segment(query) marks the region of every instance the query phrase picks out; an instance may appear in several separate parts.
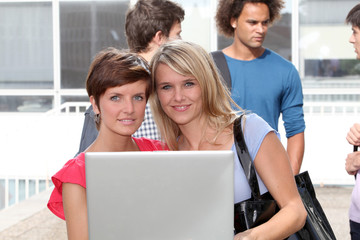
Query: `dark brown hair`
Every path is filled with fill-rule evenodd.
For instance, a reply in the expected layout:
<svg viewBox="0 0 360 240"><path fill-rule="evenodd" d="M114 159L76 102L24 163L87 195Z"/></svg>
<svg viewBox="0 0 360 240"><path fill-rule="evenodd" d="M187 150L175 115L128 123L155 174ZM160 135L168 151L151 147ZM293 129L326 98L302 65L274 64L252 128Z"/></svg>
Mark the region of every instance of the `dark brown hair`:
<svg viewBox="0 0 360 240"><path fill-rule="evenodd" d="M140 57L135 53L131 53L127 51L123 51L113 48L107 48L96 55L89 68L86 84L86 89L89 96L93 96L97 107L100 103L100 98L105 92L109 88L120 86L140 81L146 81L147 85L146 92L146 99L148 99L151 92L151 74L147 62Z"/></svg>
<svg viewBox="0 0 360 240"><path fill-rule="evenodd" d="M275 20L280 18L280 12L284 5L284 0L219 0L217 10L215 18L217 26L219 32L223 34L227 37L233 37L234 32L234 28L230 24L231 19L239 17L242 11L245 4L248 3L263 3L267 5L269 9L270 17L270 23L273 23Z"/></svg>
<svg viewBox="0 0 360 240"><path fill-rule="evenodd" d="M133 51L138 53L141 52L146 51L149 44L157 32L160 31L167 37L169 37L170 31L173 24L178 22L181 23L184 18L185 12L180 6L173 2L168 0L138 0L134 7L129 9L126 14L125 32L129 48Z"/></svg>
<svg viewBox="0 0 360 240"><path fill-rule="evenodd" d="M360 4L357 4L356 6L351 9L346 18L346 23L349 24L349 23L353 26L358 26L356 27L360 28Z"/></svg>

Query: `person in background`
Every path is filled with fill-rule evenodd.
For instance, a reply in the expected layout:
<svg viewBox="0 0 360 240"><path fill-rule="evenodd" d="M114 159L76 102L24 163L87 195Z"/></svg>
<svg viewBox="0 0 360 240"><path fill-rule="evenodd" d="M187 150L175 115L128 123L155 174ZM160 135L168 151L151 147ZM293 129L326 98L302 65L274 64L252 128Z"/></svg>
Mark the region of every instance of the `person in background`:
<svg viewBox="0 0 360 240"><path fill-rule="evenodd" d="M356 179L354 188L352 194L350 207L349 211L350 227L350 234L352 240L360 240L360 170L360 152L356 151L348 154L346 159L345 166L346 171L350 175L355 175ZM360 59L360 3L350 10L346 18L346 23L352 25L352 33L349 41L354 47L357 59ZM355 123L350 129L348 133L346 138L349 143L355 146L360 146L360 123Z"/></svg>
<svg viewBox="0 0 360 240"><path fill-rule="evenodd" d="M251 191L242 167L239 162L234 142L233 128L234 122L239 116L232 108L231 104L238 106L231 99L230 94L224 86L213 61L209 54L200 45L180 40L164 43L154 55L151 62L153 93L150 98L152 110L154 117L163 139L167 144L170 150L232 150L234 154L234 202L237 203L251 198ZM242 125L246 144L253 160L258 177L261 194L270 193L276 201L280 209L269 221L256 227L235 235L233 239L284 239L299 230L304 226L307 213L297 190L288 157L284 148L281 143L275 130L259 116L253 113L244 115ZM239 108L241 115L245 113Z"/></svg>
<svg viewBox="0 0 360 240"><path fill-rule="evenodd" d="M147 101L151 91L151 77L147 63L135 54L121 51L113 48L109 48L97 54L95 58L90 66L86 82L86 87L95 116L95 123L99 133L96 139L86 150L67 162L52 178L55 187L48 202L48 208L56 215L66 221L68 239L88 239L88 231L85 172L85 152L106 152L167 150L166 145L159 141L143 138L136 138L131 136L140 126L143 121Z"/></svg>
<svg viewBox="0 0 360 240"><path fill-rule="evenodd" d="M305 124L303 110L303 98L301 82L298 72L291 63L269 49L266 49L263 45L269 26L277 19L280 18L280 11L285 3L281 0L275 0L271 1L265 0L220 0L218 3L217 11L215 16L218 31L227 37L233 38L233 43L229 46L223 49L222 52L225 56L227 65L229 69L231 78L231 95L233 100L241 107L257 114L270 124L273 129L278 130L278 121L281 113L284 124L287 140L287 150L294 175L299 174L304 154L304 136Z"/></svg>
<svg viewBox="0 0 360 240"><path fill-rule="evenodd" d="M149 62L154 52L162 44L170 40L181 38L181 22L183 21L185 13L181 6L169 0L138 0L132 8L129 8L126 15L125 30L128 45L131 51L137 53ZM85 111L85 117L79 149L77 154L84 151L96 138L98 133L94 123L94 119L95 115L91 106ZM144 120L141 126L134 135L134 137L145 137L153 139L160 139L157 128L151 114L150 106L148 104L146 107Z"/></svg>

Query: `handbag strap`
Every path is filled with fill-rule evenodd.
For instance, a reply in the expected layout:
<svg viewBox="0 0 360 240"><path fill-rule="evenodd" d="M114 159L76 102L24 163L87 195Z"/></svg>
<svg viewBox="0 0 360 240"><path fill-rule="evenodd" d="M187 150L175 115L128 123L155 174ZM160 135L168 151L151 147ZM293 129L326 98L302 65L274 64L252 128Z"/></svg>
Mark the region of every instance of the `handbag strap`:
<svg viewBox="0 0 360 240"><path fill-rule="evenodd" d="M251 190L252 197L257 200L261 198L258 182L254 165L245 142L241 124L243 113L241 116L234 121L233 132L234 130L234 140L235 146L240 163L244 170L244 172Z"/></svg>
<svg viewBox="0 0 360 240"><path fill-rule="evenodd" d="M357 152L358 150L358 146L355 146L354 144L353 148L353 152ZM356 179L357 173L355 173L354 177L356 181Z"/></svg>

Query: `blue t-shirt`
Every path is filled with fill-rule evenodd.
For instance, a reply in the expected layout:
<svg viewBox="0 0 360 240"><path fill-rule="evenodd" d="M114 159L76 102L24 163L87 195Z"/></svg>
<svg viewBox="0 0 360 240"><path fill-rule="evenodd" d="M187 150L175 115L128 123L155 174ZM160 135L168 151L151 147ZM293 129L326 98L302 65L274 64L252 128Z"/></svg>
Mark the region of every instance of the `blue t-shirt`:
<svg viewBox="0 0 360 240"><path fill-rule="evenodd" d="M270 124L271 127L278 131L278 121L281 112L286 132L286 137L288 138L305 130L305 126L303 110L303 98L301 82L298 72L292 64L271 50L266 49L260 57L250 61L244 61L235 59L225 55L226 60L231 74L232 86L231 94L234 101L241 107L257 114Z"/></svg>
<svg viewBox="0 0 360 240"><path fill-rule="evenodd" d="M247 114L245 119L242 123L245 142L247 146L250 156L254 162L254 160L261 145L265 137L268 133L272 131L276 132L276 133L279 138L279 135L274 129L270 127L268 123L266 122L256 114ZM231 150L235 153L234 156L234 203L237 203L247 199L251 198L251 190L249 186L243 169L240 164L236 150L234 143ZM268 191L264 184L256 172L258 180L260 192L262 194Z"/></svg>

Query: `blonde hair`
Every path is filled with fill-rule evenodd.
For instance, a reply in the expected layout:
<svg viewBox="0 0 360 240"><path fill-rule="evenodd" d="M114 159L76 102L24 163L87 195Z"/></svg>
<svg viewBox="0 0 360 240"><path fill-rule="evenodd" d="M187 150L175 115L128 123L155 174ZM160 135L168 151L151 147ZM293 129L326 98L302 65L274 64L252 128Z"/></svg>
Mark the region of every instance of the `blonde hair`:
<svg viewBox="0 0 360 240"><path fill-rule="evenodd" d="M153 93L150 98L152 112L156 123L160 130L163 139L171 150L178 150L177 138L182 134L176 123L166 115L161 106L156 90L156 70L161 63L166 65L179 74L186 76L192 76L198 81L201 89L202 99L202 114L206 116L208 124L217 130L214 141L215 143L217 136L237 118L237 112L233 110L231 104L242 111L242 109L232 100L223 80L219 74L213 60L207 52L200 46L196 44L182 40L176 40L164 44L159 48L151 60L150 67L152 71L152 85Z"/></svg>

